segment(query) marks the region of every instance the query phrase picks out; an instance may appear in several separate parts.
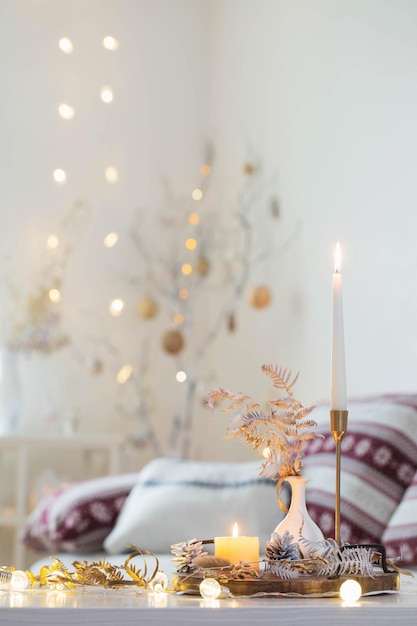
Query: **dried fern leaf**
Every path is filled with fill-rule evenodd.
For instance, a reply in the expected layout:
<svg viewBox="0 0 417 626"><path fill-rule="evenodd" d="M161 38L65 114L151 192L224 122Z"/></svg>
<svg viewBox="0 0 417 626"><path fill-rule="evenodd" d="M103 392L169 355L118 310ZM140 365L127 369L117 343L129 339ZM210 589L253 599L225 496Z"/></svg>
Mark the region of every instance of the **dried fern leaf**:
<svg viewBox="0 0 417 626"><path fill-rule="evenodd" d="M278 368L271 365L263 365L262 370L266 375L270 376L273 382L274 386L279 389L286 389L288 394L297 381L299 376L299 371L294 377L291 381L292 374L292 370L282 367Z"/></svg>

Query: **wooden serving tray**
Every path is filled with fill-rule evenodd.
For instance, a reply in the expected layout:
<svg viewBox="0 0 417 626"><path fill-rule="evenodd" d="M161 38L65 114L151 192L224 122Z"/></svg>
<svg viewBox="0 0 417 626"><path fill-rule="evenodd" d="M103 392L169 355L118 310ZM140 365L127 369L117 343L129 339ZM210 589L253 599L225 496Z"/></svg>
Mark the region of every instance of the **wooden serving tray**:
<svg viewBox="0 0 417 626"><path fill-rule="evenodd" d="M302 575L295 579L284 580L271 573L261 574L260 578L247 577L240 579L229 578L227 583L222 583L222 587L227 587L234 596L252 596L256 594L290 594L305 596L318 595L322 596L326 595L333 596L338 595L341 584L346 580L351 579L357 580L362 588L362 594L375 593L389 591L398 591L400 587L400 575L395 572L381 572L372 577L359 575L330 578L306 575ZM174 591L192 594L199 594L199 586L204 576L198 572L191 574L173 573L172 578L172 586Z"/></svg>

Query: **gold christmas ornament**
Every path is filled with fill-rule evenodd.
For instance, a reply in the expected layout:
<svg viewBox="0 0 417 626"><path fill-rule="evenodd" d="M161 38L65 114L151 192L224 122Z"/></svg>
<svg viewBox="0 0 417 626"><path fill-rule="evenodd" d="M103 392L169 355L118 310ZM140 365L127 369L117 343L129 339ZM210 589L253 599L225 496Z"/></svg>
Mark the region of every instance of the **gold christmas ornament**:
<svg viewBox="0 0 417 626"><path fill-rule="evenodd" d="M245 163L243 167L243 173L248 176L252 176L255 172L256 171L256 167L252 164L248 162L249 163Z"/></svg>
<svg viewBox="0 0 417 626"><path fill-rule="evenodd" d="M271 300L271 293L268 287L264 285L259 285L254 287L253 287L249 293L248 300L251 306L258 309L267 307Z"/></svg>
<svg viewBox="0 0 417 626"><path fill-rule="evenodd" d="M183 335L180 331L175 329L165 332L162 338L162 345L165 351L171 354L177 354L182 351L184 346L185 342Z"/></svg>
<svg viewBox="0 0 417 626"><path fill-rule="evenodd" d="M143 297L138 303L138 312L140 316L144 319L152 319L157 314L158 310L158 306L155 300L149 297Z"/></svg>
<svg viewBox="0 0 417 626"><path fill-rule="evenodd" d="M198 261L196 267L196 271L200 276L204 276L207 275L210 269L210 265L209 261L205 257L201 257Z"/></svg>

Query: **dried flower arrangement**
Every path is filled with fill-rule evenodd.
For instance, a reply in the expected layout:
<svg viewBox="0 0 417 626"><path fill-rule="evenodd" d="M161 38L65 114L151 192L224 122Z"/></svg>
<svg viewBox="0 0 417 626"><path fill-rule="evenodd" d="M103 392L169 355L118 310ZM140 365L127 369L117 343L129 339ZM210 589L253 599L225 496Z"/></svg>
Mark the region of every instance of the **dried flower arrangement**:
<svg viewBox="0 0 417 626"><path fill-rule="evenodd" d="M224 402L228 403L222 412L235 412L228 425L226 438L235 438L256 450L267 448L268 454L266 459L262 464L260 474L277 482L277 491L287 476L300 476L303 466L303 458L307 442L322 435L316 432L316 422L307 417L315 407L305 407L295 398L293 389L298 379L298 372L294 377L290 369L264 364L261 371L272 379L274 387L282 393L283 397L270 401L268 411L263 410L261 406L247 395L222 389L215 389L210 392L207 406L213 412ZM326 578L344 575L358 575L372 577L376 575L375 564L388 573L388 565L396 571L400 571L392 560L387 561L384 547L378 545L339 546L334 539L313 542L302 536L303 522L300 528L300 541L296 541L291 533L287 530L281 535L274 531L266 545L265 572L273 575L282 580L298 579L300 575L307 575ZM206 576L199 559L195 559L188 545L188 571L196 571ZM243 573L240 568L238 573L235 567L230 566L230 577L235 577ZM305 547L309 558L303 558L300 543ZM224 578L225 570L224 566L219 569L218 575ZM251 575L250 569L245 569L245 575ZM254 576L259 577L259 572L255 572Z"/></svg>
<svg viewBox="0 0 417 626"><path fill-rule="evenodd" d="M262 464L260 475L281 482L289 475L300 476L303 465L302 461L306 444L309 440L320 436L315 430L317 423L311 419L306 419L314 407L305 407L294 397L293 388L298 378L298 373L293 377L291 371L286 368L269 365L262 365L262 371L272 379L274 387L285 393L284 397L269 402L269 411L264 411L259 403L255 402L249 396L220 388L210 391L207 406L213 413L219 404L226 402L230 403L222 412L235 412L227 428L226 438L235 438L256 450L264 448L268 449L268 456Z"/></svg>

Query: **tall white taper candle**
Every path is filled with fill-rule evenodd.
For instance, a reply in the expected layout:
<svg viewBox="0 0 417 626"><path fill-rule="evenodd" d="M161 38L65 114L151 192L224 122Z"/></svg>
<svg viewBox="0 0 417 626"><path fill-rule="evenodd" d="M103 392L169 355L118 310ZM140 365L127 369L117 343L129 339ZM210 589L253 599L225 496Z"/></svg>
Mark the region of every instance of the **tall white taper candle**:
<svg viewBox="0 0 417 626"><path fill-rule="evenodd" d="M335 256L335 270L332 280L332 298L333 302L332 333L331 372L331 410L347 410L346 384L345 359L344 338L343 310L342 289L341 260L341 251L340 244L337 242Z"/></svg>

